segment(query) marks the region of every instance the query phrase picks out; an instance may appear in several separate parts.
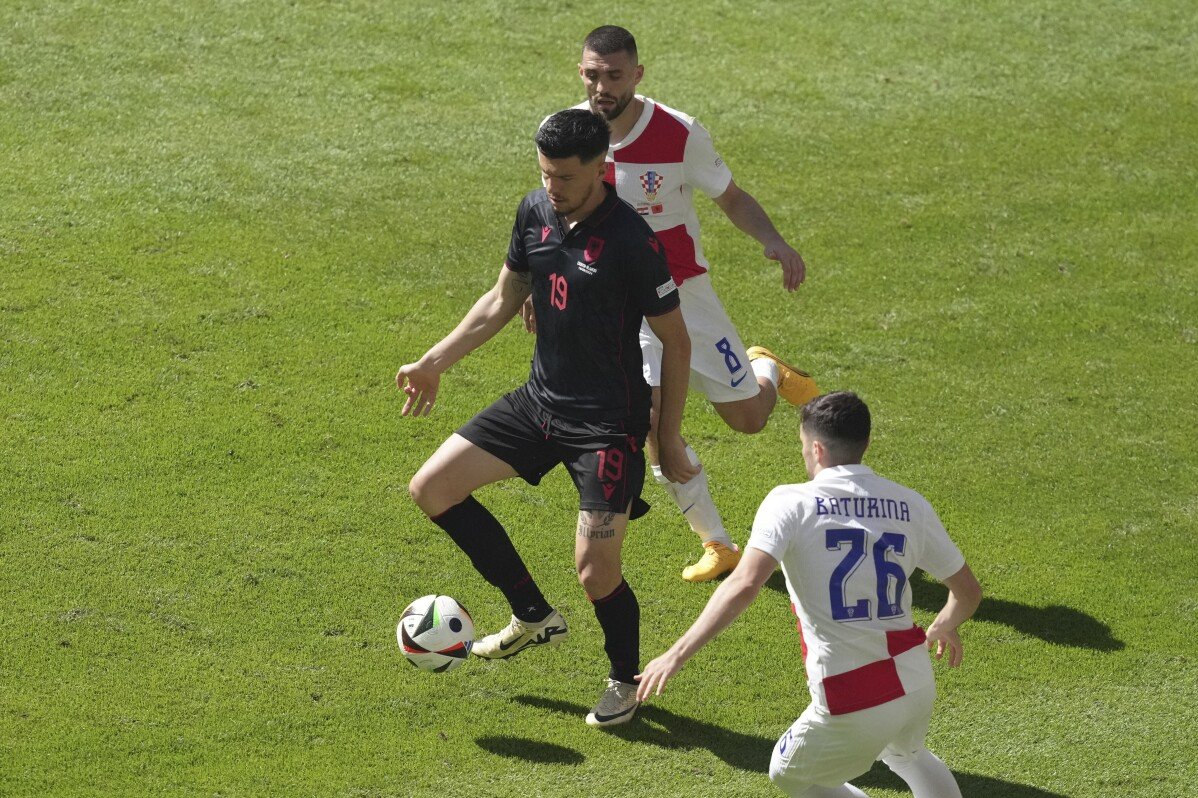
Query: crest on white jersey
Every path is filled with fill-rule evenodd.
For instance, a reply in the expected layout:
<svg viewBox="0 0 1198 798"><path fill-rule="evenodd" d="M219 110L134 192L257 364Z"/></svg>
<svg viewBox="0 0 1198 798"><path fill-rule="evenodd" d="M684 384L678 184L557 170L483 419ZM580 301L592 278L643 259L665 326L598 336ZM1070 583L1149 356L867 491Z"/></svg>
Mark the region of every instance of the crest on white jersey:
<svg viewBox="0 0 1198 798"><path fill-rule="evenodd" d="M657 200L658 193L662 186L663 181L663 177L654 170L650 170L640 175L640 183L643 189L645 197L648 202L653 202Z"/></svg>

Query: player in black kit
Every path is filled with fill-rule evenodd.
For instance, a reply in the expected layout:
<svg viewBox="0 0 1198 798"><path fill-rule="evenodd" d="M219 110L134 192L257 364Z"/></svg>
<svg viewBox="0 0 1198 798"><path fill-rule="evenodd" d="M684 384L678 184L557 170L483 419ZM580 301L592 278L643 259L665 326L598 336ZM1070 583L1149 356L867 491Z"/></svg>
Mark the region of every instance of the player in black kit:
<svg viewBox="0 0 1198 798"><path fill-rule="evenodd" d="M588 110L572 109L551 116L540 128L535 139L545 188L529 193L519 206L507 257L495 287L478 300L459 325L420 359L399 369L396 382L407 395L402 415L425 415L435 402L442 372L495 335L518 311L530 292L539 322L531 373L526 384L499 399L454 433L419 470L408 486L415 502L468 555L477 571L508 598L513 614L507 628L474 642L473 653L486 658L507 658L532 645L560 643L567 635L567 622L545 599L501 524L470 494L483 485L518 476L534 485L557 464L565 464L580 494L575 553L578 575L603 630L610 667L606 688L586 723L600 727L630 721L637 707L635 676L639 668L639 604L622 574L620 551L630 514L637 516L645 471L643 445L649 426L650 393L642 375L638 330L644 317L664 346L659 442L662 466L673 481L686 482L695 474L679 432L689 375L690 344L661 246L648 226L603 180L609 132L605 121Z"/></svg>

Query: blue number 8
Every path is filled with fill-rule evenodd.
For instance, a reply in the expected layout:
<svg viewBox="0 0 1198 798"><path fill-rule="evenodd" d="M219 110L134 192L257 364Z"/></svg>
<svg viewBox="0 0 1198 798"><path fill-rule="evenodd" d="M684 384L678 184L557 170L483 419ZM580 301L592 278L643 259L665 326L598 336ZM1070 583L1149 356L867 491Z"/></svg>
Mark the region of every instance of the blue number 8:
<svg viewBox="0 0 1198 798"><path fill-rule="evenodd" d="M724 356L726 366L732 375L744 368L734 352L728 339L725 337L716 342L715 347L717 351Z"/></svg>
<svg viewBox="0 0 1198 798"><path fill-rule="evenodd" d="M842 528L826 530L826 545L828 550L840 550L847 542L849 551L832 572L829 587L830 606L833 619L840 622L872 619L871 602L867 599L860 599L851 606L846 605L845 582L856 570L865 558L865 529ZM878 619L885 619L902 615L902 597L908 579L901 565L886 558L891 549L901 556L905 552L906 535L889 532L881 535L873 547L873 558L877 579Z"/></svg>

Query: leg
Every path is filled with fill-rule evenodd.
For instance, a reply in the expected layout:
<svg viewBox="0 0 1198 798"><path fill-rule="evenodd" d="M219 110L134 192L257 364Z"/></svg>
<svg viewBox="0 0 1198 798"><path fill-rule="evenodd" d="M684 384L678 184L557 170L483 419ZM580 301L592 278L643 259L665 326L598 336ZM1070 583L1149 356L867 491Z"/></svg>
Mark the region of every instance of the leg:
<svg viewBox="0 0 1198 798"><path fill-rule="evenodd" d="M409 492L416 503L429 517L435 517L468 498L476 489L492 483L517 476L517 472L512 466L454 432L420 468L409 484Z"/></svg>
<svg viewBox="0 0 1198 798"><path fill-rule="evenodd" d="M914 798L961 798L962 794L952 774L947 767L935 754L925 748L913 754L884 756L883 760L890 769L907 783L911 790Z"/></svg>
<svg viewBox="0 0 1198 798"><path fill-rule="evenodd" d="M475 568L487 581L505 594L515 616L536 622L549 615L551 610L503 527L493 515L471 495L475 488L517 475L513 467L457 434L453 434L420 469L410 482L409 489L415 501L454 541L470 559Z"/></svg>
<svg viewBox="0 0 1198 798"><path fill-rule="evenodd" d="M755 375L760 390L755 396L739 400L723 402L713 402L712 406L728 426L735 431L748 434L754 434L763 430L776 404L778 394L774 383L764 376Z"/></svg>
<svg viewBox="0 0 1198 798"><path fill-rule="evenodd" d="M895 728L904 721L904 716L876 708L846 715L832 716L810 704L803 713L778 741L773 750L769 768L769 779L787 795L797 798L863 798L867 794L847 782L869 770Z"/></svg>
<svg viewBox="0 0 1198 798"><path fill-rule="evenodd" d="M662 472L657 455L656 437L660 399L660 387L651 383L652 404L650 417L651 427L646 440L645 448L655 481L663 487L685 517L692 530L698 535L704 547L704 555L699 561L683 570L684 580L697 582L708 581L732 570L739 560L739 551L728 534L711 495L706 471L700 470L698 475L685 484L671 483ZM648 366L652 362L660 363L660 350L653 350L651 342L646 352L646 341L642 338L642 352L647 364L646 371L651 381L658 370ZM700 465L698 455L688 445L687 452L693 464Z"/></svg>
<svg viewBox="0 0 1198 798"><path fill-rule="evenodd" d="M634 676L639 670L639 634L640 612L636 596L622 576L621 549L628 522L628 514L601 510L582 510L579 515L576 540L575 559L580 581L593 605L596 616L604 633L604 647L610 663L607 686L598 704L586 718L587 724L595 726L617 725L631 720L639 703L635 698L636 687Z"/></svg>
<svg viewBox="0 0 1198 798"><path fill-rule="evenodd" d="M892 771L906 782L912 791L914 798L961 798L961 792L952 774L942 761L926 748L924 744L932 713L935 697L935 685L930 685L900 698L911 705L910 718L896 738L890 742L882 753L882 760Z"/></svg>

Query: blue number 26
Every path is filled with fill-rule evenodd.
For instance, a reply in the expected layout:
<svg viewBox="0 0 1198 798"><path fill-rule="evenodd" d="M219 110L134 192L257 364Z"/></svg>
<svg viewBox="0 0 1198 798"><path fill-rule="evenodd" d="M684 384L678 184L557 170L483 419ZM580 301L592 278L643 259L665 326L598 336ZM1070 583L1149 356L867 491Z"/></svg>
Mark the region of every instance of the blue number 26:
<svg viewBox="0 0 1198 798"><path fill-rule="evenodd" d="M870 599L860 599L851 606L845 604L845 582L856 570L865 558L866 533L864 529L839 528L826 530L826 545L828 550L840 550L848 543L848 553L833 571L829 585L832 618L837 621L869 620L872 616ZM906 536L898 533L890 532L881 535L873 547L873 558L877 579L878 619L893 618L902 614L901 600L907 581L905 572L899 564L887 559L887 552L893 549L898 556L905 552Z"/></svg>

